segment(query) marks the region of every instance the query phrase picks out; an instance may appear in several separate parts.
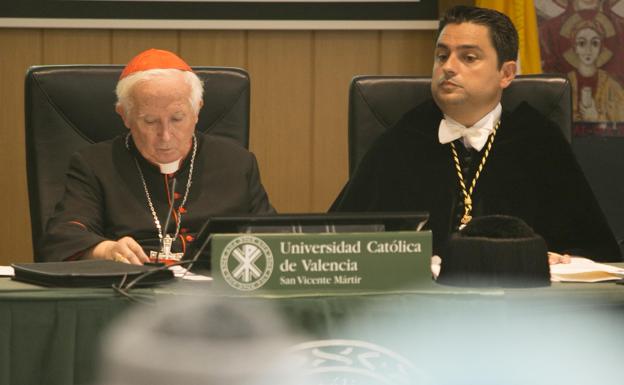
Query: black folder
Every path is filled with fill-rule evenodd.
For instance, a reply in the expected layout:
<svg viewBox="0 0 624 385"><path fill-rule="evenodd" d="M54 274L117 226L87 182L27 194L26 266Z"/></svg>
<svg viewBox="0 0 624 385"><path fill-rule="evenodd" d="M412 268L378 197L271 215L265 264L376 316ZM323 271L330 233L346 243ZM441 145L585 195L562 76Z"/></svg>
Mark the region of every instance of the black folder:
<svg viewBox="0 0 624 385"><path fill-rule="evenodd" d="M119 284L126 277L127 282L147 272L152 272L137 282L137 286L149 286L164 283L174 278L173 272L168 269L151 266L134 265L106 260L83 260L79 261L55 262L12 264L15 272L14 280L50 287L110 287L114 284Z"/></svg>

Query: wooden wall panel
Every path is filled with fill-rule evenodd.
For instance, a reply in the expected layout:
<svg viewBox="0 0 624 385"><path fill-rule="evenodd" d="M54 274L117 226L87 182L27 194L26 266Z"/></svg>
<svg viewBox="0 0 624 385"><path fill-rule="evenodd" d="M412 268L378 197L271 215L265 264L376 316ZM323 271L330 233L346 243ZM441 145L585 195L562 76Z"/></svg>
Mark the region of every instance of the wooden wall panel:
<svg viewBox="0 0 624 385"><path fill-rule="evenodd" d="M251 119L250 138L251 148L258 158L264 184L276 209L281 212L292 212L309 211L311 207L311 150L312 128L311 122L313 103L312 91L313 87L312 42L313 33L304 31L254 31L249 33L248 69L250 73L252 85L251 94Z"/></svg>
<svg viewBox="0 0 624 385"><path fill-rule="evenodd" d="M381 64L380 73L388 75L430 75L432 67L432 56L435 45L435 31L381 31Z"/></svg>
<svg viewBox="0 0 624 385"><path fill-rule="evenodd" d="M247 68L247 32L243 31L182 31L180 34L180 42L179 53L190 65L207 66L221 66Z"/></svg>
<svg viewBox="0 0 624 385"><path fill-rule="evenodd" d="M15 262L27 262L32 260L32 252L26 175L24 121L24 86L24 75L28 67L35 63L40 63L42 59L42 30L26 30L0 29L0 49L3 53L0 62L0 129L0 162L3 166L0 181L0 190L2 194L0 201L0 211L3 219L0 223L0 264L5 265Z"/></svg>
<svg viewBox="0 0 624 385"><path fill-rule="evenodd" d="M52 64L106 64L110 63L112 55L111 50L111 40L112 32L105 30L62 30L44 30L43 35L43 62L39 64L51 65Z"/></svg>
<svg viewBox="0 0 624 385"><path fill-rule="evenodd" d="M112 57L112 64L124 64L141 51L151 48L155 48L169 50L177 53L179 48L179 32L175 31L157 31L149 30L145 31L123 30L116 30L112 32L112 41L111 45Z"/></svg>
<svg viewBox="0 0 624 385"><path fill-rule="evenodd" d="M379 72L380 62L379 31L326 31L315 33L314 66L314 92L313 135L312 139L313 149L311 161L312 169L312 201L311 210L319 212L326 211L335 198L348 177L348 90L351 79L357 74L374 74Z"/></svg>

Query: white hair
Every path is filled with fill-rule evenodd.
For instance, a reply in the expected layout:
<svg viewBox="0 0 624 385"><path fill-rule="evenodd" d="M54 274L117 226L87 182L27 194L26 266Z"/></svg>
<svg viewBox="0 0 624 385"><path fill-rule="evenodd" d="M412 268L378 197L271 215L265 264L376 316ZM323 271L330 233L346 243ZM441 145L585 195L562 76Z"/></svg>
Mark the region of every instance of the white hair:
<svg viewBox="0 0 624 385"><path fill-rule="evenodd" d="M164 77L182 73L184 80L190 87L189 103L195 113L199 113L203 96L203 83L195 73L188 71L184 71L176 69L152 69L150 70L140 71L130 75L118 81L116 88L117 106L121 106L124 110L126 114L130 113L133 107L133 101L131 97L132 90L136 84L160 77Z"/></svg>

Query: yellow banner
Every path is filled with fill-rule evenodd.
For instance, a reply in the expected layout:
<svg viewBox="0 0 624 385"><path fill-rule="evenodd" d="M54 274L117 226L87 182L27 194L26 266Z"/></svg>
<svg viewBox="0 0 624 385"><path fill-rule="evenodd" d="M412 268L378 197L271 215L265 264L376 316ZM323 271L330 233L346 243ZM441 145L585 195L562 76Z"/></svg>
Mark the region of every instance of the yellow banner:
<svg viewBox="0 0 624 385"><path fill-rule="evenodd" d="M535 8L532 0L476 0L476 5L480 7L495 9L509 16L518 31L519 37L519 58L518 73L523 74L536 74L542 72L538 32Z"/></svg>

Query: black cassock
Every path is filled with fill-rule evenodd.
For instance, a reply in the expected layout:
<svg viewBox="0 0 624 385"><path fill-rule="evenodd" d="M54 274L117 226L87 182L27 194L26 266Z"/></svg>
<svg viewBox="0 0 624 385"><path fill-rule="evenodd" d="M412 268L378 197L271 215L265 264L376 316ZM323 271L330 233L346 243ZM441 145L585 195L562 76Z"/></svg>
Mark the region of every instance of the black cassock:
<svg viewBox="0 0 624 385"><path fill-rule="evenodd" d="M137 160L145 179L159 222L164 226L169 208L166 189L166 178L157 167L145 160L135 148L131 139L127 149L124 136L87 147L73 155L70 161L65 192L46 228L42 251L42 259L46 261L57 261L79 257L83 251L105 240L116 240L125 236L132 236L147 250L158 250L159 242L157 229L135 161ZM198 145L189 194L181 216L181 236L174 241L172 251L181 251L184 244L191 242L207 218L217 215L236 214L265 214L274 212L260 180L257 162L253 154L231 140L214 136L196 133ZM175 175L176 181L174 207L178 208L184 196L189 176L191 157L190 152ZM177 226L172 218L168 233L172 236Z"/></svg>
<svg viewBox="0 0 624 385"><path fill-rule="evenodd" d="M473 216L501 214L520 217L546 240L549 250L587 256L600 261L621 261L619 247L569 145L558 127L524 102L511 112L503 110L500 125L484 168L473 192ZM433 234L434 253L438 253L452 232L457 230L460 216L463 212L463 199L449 144L439 144L438 127L443 115L433 101L429 100L413 109L376 141L364 158L332 207L331 211L428 211L430 215L429 226ZM485 149L472 156L471 174L464 177L468 188ZM454 146L461 152L465 152L460 141Z"/></svg>

